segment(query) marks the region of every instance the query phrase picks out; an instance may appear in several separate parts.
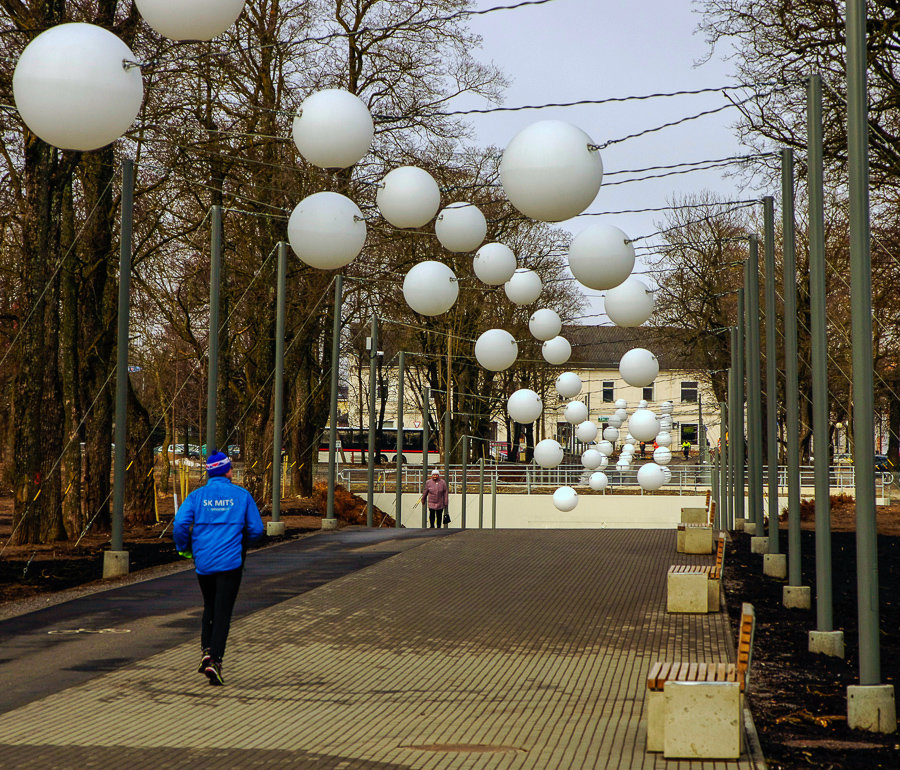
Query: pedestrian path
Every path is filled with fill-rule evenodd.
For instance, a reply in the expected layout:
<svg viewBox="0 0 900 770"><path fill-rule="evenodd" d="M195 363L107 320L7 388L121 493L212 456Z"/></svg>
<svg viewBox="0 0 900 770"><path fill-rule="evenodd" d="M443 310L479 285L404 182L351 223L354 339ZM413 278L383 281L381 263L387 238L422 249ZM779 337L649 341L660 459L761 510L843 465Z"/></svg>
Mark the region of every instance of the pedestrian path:
<svg viewBox="0 0 900 770"><path fill-rule="evenodd" d="M224 667L226 688L211 688L197 672L198 643L182 644L0 715L0 765L19 768L87 767L172 768L290 767L365 768L752 768L748 756L737 762L669 762L644 750L646 723L644 692L647 671L655 658L727 661L731 634L726 615L666 615L665 574L670 563L708 563L709 558L676 554L672 530L589 530L567 531L488 530L459 532L448 537L422 539L399 554L244 617L233 625Z"/></svg>

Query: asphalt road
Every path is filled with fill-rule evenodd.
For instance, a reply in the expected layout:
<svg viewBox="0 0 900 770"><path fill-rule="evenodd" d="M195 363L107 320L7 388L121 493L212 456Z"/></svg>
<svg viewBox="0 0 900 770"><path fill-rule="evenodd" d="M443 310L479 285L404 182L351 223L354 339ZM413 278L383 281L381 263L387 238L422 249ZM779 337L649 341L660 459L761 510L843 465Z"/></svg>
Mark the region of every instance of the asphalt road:
<svg viewBox="0 0 900 770"><path fill-rule="evenodd" d="M196 637L199 651L199 624L202 608L200 592L193 569L95 593L0 622L0 714L170 648ZM455 530L375 529L355 528L320 534L249 553L234 616L239 618L288 599L425 542L429 538L450 535ZM194 670L185 673L193 678Z"/></svg>

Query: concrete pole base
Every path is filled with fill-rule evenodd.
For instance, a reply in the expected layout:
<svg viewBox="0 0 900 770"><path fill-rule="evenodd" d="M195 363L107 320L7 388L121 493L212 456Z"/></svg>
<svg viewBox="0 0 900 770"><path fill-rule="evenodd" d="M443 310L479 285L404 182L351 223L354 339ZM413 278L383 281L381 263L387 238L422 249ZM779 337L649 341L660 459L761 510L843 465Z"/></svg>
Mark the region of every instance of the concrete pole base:
<svg viewBox="0 0 900 770"><path fill-rule="evenodd" d="M845 655L844 636L844 632L839 630L837 631L809 631L808 651L812 653L821 654L844 659Z"/></svg>
<svg viewBox="0 0 900 770"><path fill-rule="evenodd" d="M791 609L800 609L809 610L811 607L811 588L808 586L792 586L788 585L783 587L783 607Z"/></svg>
<svg viewBox="0 0 900 770"><path fill-rule="evenodd" d="M847 687L848 725L851 729L862 730L875 733L890 734L895 733L897 729L897 721L894 689L894 685L851 685Z"/></svg>
<svg viewBox="0 0 900 770"><path fill-rule="evenodd" d="M746 519L742 517L734 518L734 527L733 527L735 531L741 531L745 529Z"/></svg>
<svg viewBox="0 0 900 770"><path fill-rule="evenodd" d="M767 576L779 579L786 579L787 575L787 555L779 553L770 554L765 552L763 559L763 573Z"/></svg>
<svg viewBox="0 0 900 770"><path fill-rule="evenodd" d="M266 527L266 533L268 537L283 536L286 530L284 521L268 521Z"/></svg>
<svg viewBox="0 0 900 770"><path fill-rule="evenodd" d="M129 553L126 551L110 551L104 551L103 568L102 578L106 579L126 575L129 573Z"/></svg>
<svg viewBox="0 0 900 770"><path fill-rule="evenodd" d="M751 552L757 554L768 554L769 537L765 536L753 536L751 539Z"/></svg>
<svg viewBox="0 0 900 770"><path fill-rule="evenodd" d="M327 518L322 518L322 530L333 530L337 529L337 525L338 523L336 518L331 519Z"/></svg>
<svg viewBox="0 0 900 770"><path fill-rule="evenodd" d="M756 535L756 523L749 521L745 519L744 522L743 529L745 533L752 536Z"/></svg>

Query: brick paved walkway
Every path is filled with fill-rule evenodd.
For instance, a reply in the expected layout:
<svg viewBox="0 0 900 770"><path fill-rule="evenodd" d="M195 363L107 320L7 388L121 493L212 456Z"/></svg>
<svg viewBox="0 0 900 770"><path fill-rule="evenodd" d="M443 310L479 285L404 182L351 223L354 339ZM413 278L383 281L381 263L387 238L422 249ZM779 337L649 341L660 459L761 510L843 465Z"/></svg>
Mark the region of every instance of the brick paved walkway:
<svg viewBox="0 0 900 770"><path fill-rule="evenodd" d="M242 619L232 628L225 668L226 688L211 688L196 671L197 643L182 645L0 716L0 767L253 768L257 767L390 768L751 768L751 762L666 762L660 755L645 753L644 687L647 672L654 658L728 660L730 632L726 615L666 615L665 574L670 563L709 563L710 558L676 555L672 530L467 531L425 542L398 555Z"/></svg>

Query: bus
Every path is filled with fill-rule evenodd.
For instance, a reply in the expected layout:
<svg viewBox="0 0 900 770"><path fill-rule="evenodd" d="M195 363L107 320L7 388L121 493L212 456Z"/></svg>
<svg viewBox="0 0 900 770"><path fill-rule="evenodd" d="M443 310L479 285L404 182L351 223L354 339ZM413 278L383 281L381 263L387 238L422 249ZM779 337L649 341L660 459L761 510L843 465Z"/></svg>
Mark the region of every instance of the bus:
<svg viewBox="0 0 900 770"><path fill-rule="evenodd" d="M368 429L356 427L339 427L337 432L338 436L338 462L344 464L360 463L364 462L368 448ZM423 453L423 428L403 428L403 446L401 455L403 463L421 464ZM380 443L377 447L376 462L381 463L395 463L397 455L397 430L394 426L382 428ZM429 465L439 464L442 460L439 450L438 435L430 434L429 439L429 450L428 459ZM330 433L327 428L323 433L319 448L319 463L327 463L328 459Z"/></svg>

